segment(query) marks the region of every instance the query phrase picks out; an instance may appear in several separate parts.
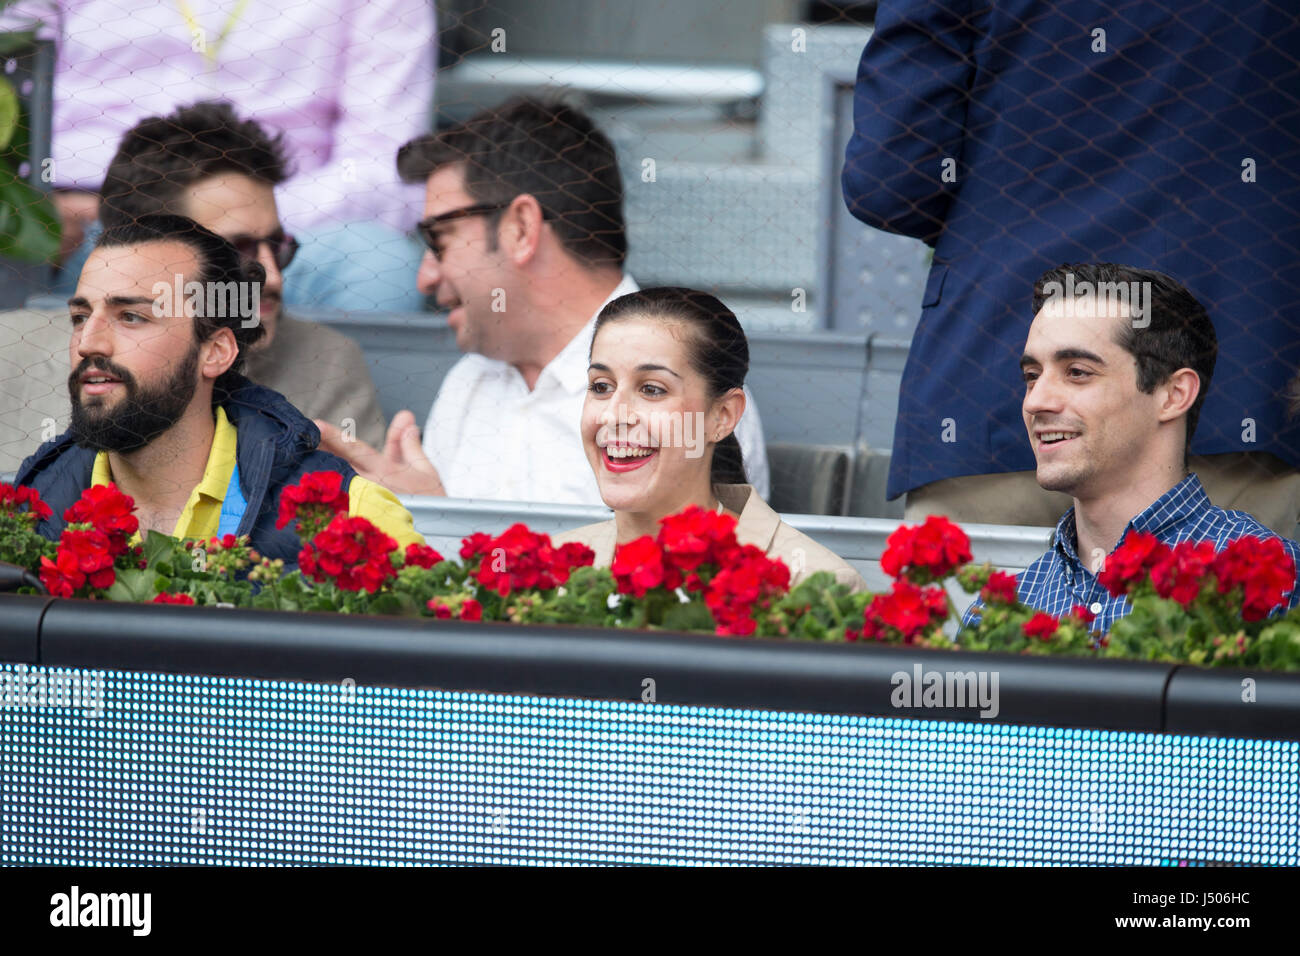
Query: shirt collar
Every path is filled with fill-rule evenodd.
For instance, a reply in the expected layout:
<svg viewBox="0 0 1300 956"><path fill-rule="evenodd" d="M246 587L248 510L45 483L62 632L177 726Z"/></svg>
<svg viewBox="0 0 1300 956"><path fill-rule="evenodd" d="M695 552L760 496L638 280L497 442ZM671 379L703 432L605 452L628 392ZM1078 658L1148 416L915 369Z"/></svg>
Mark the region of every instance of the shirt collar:
<svg viewBox="0 0 1300 956"><path fill-rule="evenodd" d="M735 531L737 541L742 544L753 544L765 552L770 550L781 521L780 516L747 484L715 485L715 493L720 503L727 509L739 515Z"/></svg>
<svg viewBox="0 0 1300 956"><path fill-rule="evenodd" d="M1176 485L1128 522L1119 540L1123 541L1130 531L1145 532L1161 538L1181 524L1210 508L1211 503L1197 475L1190 472ZM1075 520L1075 508L1071 506L1057 524L1054 545L1063 558L1075 565L1080 565L1077 553L1077 528Z"/></svg>
<svg viewBox="0 0 1300 956"><path fill-rule="evenodd" d="M216 501L223 501L236 460L237 431L229 421L222 407L216 407L214 435L202 478L195 489L195 493ZM105 485L113 481L111 469L107 452L101 451L96 454L92 469L91 485Z"/></svg>
<svg viewBox="0 0 1300 956"><path fill-rule="evenodd" d="M549 375L555 378L566 393L578 393L587 388L590 347L597 317L608 303L619 297L639 290L639 286L631 276L625 273L617 285L583 327L542 371L538 381Z"/></svg>

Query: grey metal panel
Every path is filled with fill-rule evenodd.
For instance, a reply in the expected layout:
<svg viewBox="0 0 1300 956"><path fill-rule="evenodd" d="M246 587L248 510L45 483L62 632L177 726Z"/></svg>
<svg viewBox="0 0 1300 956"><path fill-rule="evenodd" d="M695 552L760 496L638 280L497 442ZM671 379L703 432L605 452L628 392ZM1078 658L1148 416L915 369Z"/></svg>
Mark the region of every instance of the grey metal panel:
<svg viewBox="0 0 1300 956"><path fill-rule="evenodd" d="M859 428L859 408L867 367L866 341L860 336L771 334L750 335L751 367L747 381L763 418L766 441L852 445Z"/></svg>
<svg viewBox="0 0 1300 956"><path fill-rule="evenodd" d="M533 55L572 57L578 60L616 58L637 62L697 64L756 64L759 58L759 39L765 23L797 16L801 5L795 0L746 0L742 3L701 3L696 0L658 0L651 5L590 0L494 0L490 3L464 4L458 15L468 47L505 60L506 56ZM506 53L486 53L494 29L503 28Z"/></svg>
<svg viewBox="0 0 1300 956"><path fill-rule="evenodd" d="M625 211L630 247L628 269L643 285L658 284L698 286L713 290L739 289L778 292L788 296L795 287L810 291L816 279L816 178L806 171L762 163L726 165L682 161L664 154L624 155L620 159L625 182ZM643 180L643 160L654 159L654 182Z"/></svg>
<svg viewBox="0 0 1300 956"><path fill-rule="evenodd" d="M759 121L760 149L767 161L804 169L817 178L823 173L818 150L809 146L825 142L825 135L832 126L824 93L826 75L853 76L861 53L872 33L869 27L796 24L772 24L765 29L763 67L766 83Z"/></svg>
<svg viewBox="0 0 1300 956"><path fill-rule="evenodd" d="M829 103L827 111L832 126L822 137L824 154L823 213L825 228L819 230L819 309L826 328L882 334L896 338L910 338L918 321L933 250L921 241L870 227L856 219L849 211L840 185L846 149L853 130L854 74L844 75L827 74L824 96Z"/></svg>
<svg viewBox="0 0 1300 956"><path fill-rule="evenodd" d="M35 187L44 191L50 191L53 184L43 181L41 174L41 159L52 155L52 114L55 56L55 43L50 40L37 40L30 62L32 87L28 95L30 126L29 134L30 154L34 159L28 178Z"/></svg>
<svg viewBox="0 0 1300 956"><path fill-rule="evenodd" d="M766 449L771 477L771 490L767 500L775 510L810 514L839 515L843 513L851 465L852 447L843 445L818 445L777 442L768 442Z"/></svg>
<svg viewBox="0 0 1300 956"><path fill-rule="evenodd" d="M886 452L875 451L864 444L857 448L852 466L850 484L843 513L847 515L898 520L903 519L905 502L901 497L891 502L885 499L891 456Z"/></svg>
<svg viewBox="0 0 1300 956"><path fill-rule="evenodd" d="M862 426L860 438L870 448L876 450L888 450L892 448L902 374L907 359L910 343L904 340L885 338L873 335L868 342L868 368L862 400Z"/></svg>
<svg viewBox="0 0 1300 956"><path fill-rule="evenodd" d="M695 162L702 149L681 147L681 133L638 128L635 113L621 114L607 126L619 152L625 182L631 270L645 282L697 285L712 289L789 294L801 288L811 308L820 309L819 244L828 224L823 195L833 186L838 196L838 176L833 184L827 179L828 153L835 151L833 105L823 92L826 74L851 75L871 30L862 27L771 24L763 30L763 67L766 83L758 124L754 162L737 161L741 148L734 133L725 132L717 163ZM645 159L655 160L654 182L643 181ZM826 324L813 312L805 312L808 323Z"/></svg>

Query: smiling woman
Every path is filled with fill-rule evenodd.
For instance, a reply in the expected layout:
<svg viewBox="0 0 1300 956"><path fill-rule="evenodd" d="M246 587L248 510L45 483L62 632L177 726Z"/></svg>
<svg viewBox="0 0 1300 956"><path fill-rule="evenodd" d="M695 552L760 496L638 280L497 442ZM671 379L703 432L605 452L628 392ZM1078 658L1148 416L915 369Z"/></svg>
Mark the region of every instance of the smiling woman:
<svg viewBox="0 0 1300 956"><path fill-rule="evenodd" d="M750 358L745 334L734 314L711 294L677 287L659 287L622 296L607 304L597 319L591 347L588 391L581 418L581 436L603 500L615 513L615 519L558 535L556 544L577 540L595 550L597 566L610 564L616 546L659 532L660 520L692 506L727 512L737 519L736 535L741 544L752 544L790 566L792 585L816 571L829 571L854 589L866 588L862 578L847 562L785 523L744 480L743 457L734 431L747 405L743 388Z"/></svg>

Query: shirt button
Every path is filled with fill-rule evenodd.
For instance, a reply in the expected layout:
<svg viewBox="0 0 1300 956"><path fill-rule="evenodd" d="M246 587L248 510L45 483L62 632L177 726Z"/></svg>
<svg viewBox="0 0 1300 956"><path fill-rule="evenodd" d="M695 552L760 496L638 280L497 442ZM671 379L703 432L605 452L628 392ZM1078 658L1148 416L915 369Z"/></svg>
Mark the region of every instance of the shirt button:
<svg viewBox="0 0 1300 956"><path fill-rule="evenodd" d="M1103 607L1102 603L1098 601L1094 601L1090 606L1090 611L1094 614L1098 614L1102 612Z"/></svg>

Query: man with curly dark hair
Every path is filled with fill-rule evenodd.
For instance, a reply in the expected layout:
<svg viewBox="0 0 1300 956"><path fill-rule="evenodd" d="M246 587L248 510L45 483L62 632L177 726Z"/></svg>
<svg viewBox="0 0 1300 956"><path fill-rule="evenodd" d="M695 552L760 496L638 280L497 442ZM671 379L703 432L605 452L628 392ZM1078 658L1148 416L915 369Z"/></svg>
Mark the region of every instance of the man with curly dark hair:
<svg viewBox="0 0 1300 956"><path fill-rule="evenodd" d="M385 422L363 353L355 342L327 326L287 316L282 306L283 272L293 260L298 245L281 224L274 191L290 174L282 136L270 136L258 122L240 118L228 102L203 102L141 121L122 138L101 188L100 220L108 229L154 213L185 215L231 242L247 260L258 262L266 272L258 318L267 333L248 353L247 377L281 393L308 417L324 419L368 442L383 440Z"/></svg>

